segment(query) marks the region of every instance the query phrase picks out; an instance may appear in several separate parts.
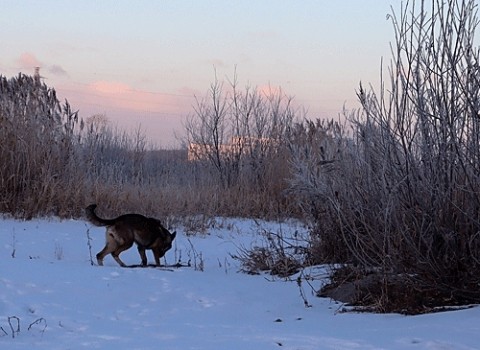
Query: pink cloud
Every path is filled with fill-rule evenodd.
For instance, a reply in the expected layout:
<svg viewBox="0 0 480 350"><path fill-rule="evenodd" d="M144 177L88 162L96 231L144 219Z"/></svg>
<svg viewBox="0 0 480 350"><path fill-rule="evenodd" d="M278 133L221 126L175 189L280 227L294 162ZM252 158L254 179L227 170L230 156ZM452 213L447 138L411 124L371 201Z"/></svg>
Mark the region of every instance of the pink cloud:
<svg viewBox="0 0 480 350"><path fill-rule="evenodd" d="M161 92L138 90L125 83L117 81L97 81L90 84L69 84L56 86L57 92L61 99L67 98L73 109L78 110L80 117L85 119L96 114L105 114L108 120L126 130L131 130L141 124L148 138L153 141L167 143L175 142L173 130L183 130L182 121L187 114L191 113L191 108L195 101L194 96L189 94L194 90L187 87L171 92Z"/></svg>
<svg viewBox="0 0 480 350"><path fill-rule="evenodd" d="M155 113L179 115L184 114L191 109L194 99L194 90L186 87L173 92L162 92L148 91L136 89L125 83L116 81L96 81L79 90L77 94L82 96L82 100L89 104L105 106L105 109L113 112L116 110L131 111L145 113Z"/></svg>
<svg viewBox="0 0 480 350"><path fill-rule="evenodd" d="M20 57L15 61L21 70L25 70L25 73L29 74L33 74L34 68L38 67L46 69L46 72L58 76L65 76L69 74L63 69L63 67L57 64L47 65L43 63L33 54L29 52L25 52L20 55ZM42 71L39 73L42 74Z"/></svg>
<svg viewBox="0 0 480 350"><path fill-rule="evenodd" d="M96 92L104 94L111 95L125 94L132 90L129 85L119 82L98 81L89 85L89 89Z"/></svg>
<svg viewBox="0 0 480 350"><path fill-rule="evenodd" d="M100 113L107 113L108 117L114 119L116 115L129 113L133 116L139 114L144 115L166 115L179 116L189 113L194 102L194 90L186 87L176 91L170 92L159 92L134 89L129 85L123 82L115 81L106 81L102 80L91 83L87 85L79 84L69 85L71 84L56 86L58 92L61 92L62 98L66 98L72 105L76 109L80 109L82 115L86 117L89 115Z"/></svg>
<svg viewBox="0 0 480 350"><path fill-rule="evenodd" d="M36 58L34 54L27 52L21 54L19 58L18 57L17 62L22 69L28 69L33 71L33 68L38 67L42 67L42 63Z"/></svg>

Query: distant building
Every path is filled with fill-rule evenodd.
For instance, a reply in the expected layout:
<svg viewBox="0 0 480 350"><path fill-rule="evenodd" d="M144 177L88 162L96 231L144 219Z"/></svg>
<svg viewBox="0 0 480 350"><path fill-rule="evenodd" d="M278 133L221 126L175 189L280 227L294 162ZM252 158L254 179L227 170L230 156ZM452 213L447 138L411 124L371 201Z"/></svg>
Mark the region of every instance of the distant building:
<svg viewBox="0 0 480 350"><path fill-rule="evenodd" d="M255 150L264 150L268 147L274 146L279 144L279 141L269 138L243 137L232 137L230 143L218 145L218 151L221 157L230 157L236 155L243 155L250 154ZM202 144L190 143L188 149L188 161L196 161L208 159L208 157L217 151L214 145L208 144Z"/></svg>

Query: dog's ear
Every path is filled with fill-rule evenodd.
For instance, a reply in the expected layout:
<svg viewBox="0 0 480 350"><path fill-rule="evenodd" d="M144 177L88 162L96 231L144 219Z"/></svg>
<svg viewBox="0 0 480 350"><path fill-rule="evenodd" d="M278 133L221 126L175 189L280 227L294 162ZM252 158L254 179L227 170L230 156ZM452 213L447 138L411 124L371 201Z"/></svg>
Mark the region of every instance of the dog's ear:
<svg viewBox="0 0 480 350"><path fill-rule="evenodd" d="M176 231L175 230L172 234L171 232L171 240L173 241L175 239L176 235Z"/></svg>

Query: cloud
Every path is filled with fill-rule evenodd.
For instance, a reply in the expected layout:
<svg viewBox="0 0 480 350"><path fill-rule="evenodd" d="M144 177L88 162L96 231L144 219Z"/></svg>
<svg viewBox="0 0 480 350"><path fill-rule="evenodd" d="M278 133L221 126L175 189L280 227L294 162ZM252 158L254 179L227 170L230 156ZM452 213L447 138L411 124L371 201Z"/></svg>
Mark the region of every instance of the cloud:
<svg viewBox="0 0 480 350"><path fill-rule="evenodd" d="M137 89L127 83L119 81L98 80L89 84L70 83L66 81L56 87L57 95L68 100L74 110L79 110L79 116L85 119L93 115L104 114L112 123L127 131L134 130L140 125L144 128L145 133L149 140L167 144L176 142L173 130L183 130L182 122L186 116L191 113L191 108L195 101L193 94L195 90L186 86L169 92L158 92Z"/></svg>
<svg viewBox="0 0 480 350"><path fill-rule="evenodd" d="M102 80L91 83L85 86L81 89L76 89L75 95L80 97L81 104L95 105L113 113L120 110L125 111L139 112L145 114L157 113L164 114L171 114L175 115L184 114L190 107L194 101L194 97L187 92L188 88L173 92L158 92L135 89L126 83L117 81L108 81Z"/></svg>
<svg viewBox="0 0 480 350"><path fill-rule="evenodd" d="M35 67L39 67L45 69L49 73L58 76L67 76L68 74L65 69L61 66L57 64L48 65L42 62L32 53L28 52L23 52L20 56L16 61L17 64L21 70L25 70L28 74L29 72L33 73Z"/></svg>
<svg viewBox="0 0 480 350"><path fill-rule="evenodd" d="M48 67L48 72L55 75L60 76L66 76L69 74L59 65L54 64Z"/></svg>
<svg viewBox="0 0 480 350"><path fill-rule="evenodd" d="M38 67L42 67L43 65L35 56L34 54L27 52L23 52L17 60L17 64L19 65L21 69L28 69L33 71L33 68Z"/></svg>
<svg viewBox="0 0 480 350"><path fill-rule="evenodd" d="M119 82L98 81L93 83L89 86L91 90L104 94L110 95L121 94L125 94L132 90L129 85Z"/></svg>

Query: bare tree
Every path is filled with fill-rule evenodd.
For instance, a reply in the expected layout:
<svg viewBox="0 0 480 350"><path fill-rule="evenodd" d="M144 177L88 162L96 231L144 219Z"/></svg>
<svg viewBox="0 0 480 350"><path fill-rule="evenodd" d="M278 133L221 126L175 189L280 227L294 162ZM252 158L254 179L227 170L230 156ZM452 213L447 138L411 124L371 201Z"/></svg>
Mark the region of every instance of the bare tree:
<svg viewBox="0 0 480 350"><path fill-rule="evenodd" d="M185 128L187 133L187 143L189 146L189 152L193 154L196 159L201 160L205 158L215 167L219 176L219 180L224 186L228 186L231 175L226 163L227 159L224 155L224 150L223 145L226 143L228 97L224 95L223 85L215 76L215 81L211 85L206 98L202 99L197 98L194 108L194 114L189 117L185 124Z"/></svg>
<svg viewBox="0 0 480 350"><path fill-rule="evenodd" d="M199 161L203 160L212 165L216 171L220 183L226 188L236 185L241 181L255 181L259 184L263 181L266 159L277 153L286 143L292 125L296 118L295 113L291 105L291 98L287 97L281 92L266 94L247 86L242 92L238 87L236 75L230 83L227 92L222 83L216 78L209 90L206 98L197 101L194 113L186 122L185 126L191 158Z"/></svg>

